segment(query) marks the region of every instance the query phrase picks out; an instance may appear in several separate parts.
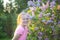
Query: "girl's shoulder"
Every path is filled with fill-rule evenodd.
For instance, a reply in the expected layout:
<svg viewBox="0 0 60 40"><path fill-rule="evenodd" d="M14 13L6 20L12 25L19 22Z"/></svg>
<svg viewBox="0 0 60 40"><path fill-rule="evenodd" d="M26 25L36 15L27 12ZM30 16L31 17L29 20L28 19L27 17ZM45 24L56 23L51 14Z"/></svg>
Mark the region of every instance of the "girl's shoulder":
<svg viewBox="0 0 60 40"><path fill-rule="evenodd" d="M24 30L24 28L20 25L18 25L15 31L15 34L23 34Z"/></svg>
<svg viewBox="0 0 60 40"><path fill-rule="evenodd" d="M24 30L24 28L20 25L18 25L16 29L17 30L25 31Z"/></svg>

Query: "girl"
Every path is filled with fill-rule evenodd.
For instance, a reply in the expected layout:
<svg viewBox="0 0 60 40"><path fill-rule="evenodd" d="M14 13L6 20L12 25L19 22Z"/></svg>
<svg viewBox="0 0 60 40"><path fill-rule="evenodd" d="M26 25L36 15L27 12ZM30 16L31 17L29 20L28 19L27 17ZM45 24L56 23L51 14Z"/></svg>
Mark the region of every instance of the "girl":
<svg viewBox="0 0 60 40"><path fill-rule="evenodd" d="M12 40L26 40L28 32L28 26L29 18L30 18L29 14L23 12L19 14L17 20L17 28L16 29L13 37Z"/></svg>

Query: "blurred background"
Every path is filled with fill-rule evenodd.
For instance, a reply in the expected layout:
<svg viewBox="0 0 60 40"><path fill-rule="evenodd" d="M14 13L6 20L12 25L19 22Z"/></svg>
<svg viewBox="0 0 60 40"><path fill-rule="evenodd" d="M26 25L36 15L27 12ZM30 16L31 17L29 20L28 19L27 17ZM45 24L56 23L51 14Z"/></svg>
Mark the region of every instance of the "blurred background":
<svg viewBox="0 0 60 40"><path fill-rule="evenodd" d="M16 26L16 22L17 16L23 9L27 8L27 1L29 0L0 0L0 40L11 40L12 36Z"/></svg>
<svg viewBox="0 0 60 40"><path fill-rule="evenodd" d="M27 2L30 0L0 0L0 40L11 40L13 36L14 31L17 25L16 22L17 16L21 11L26 9L27 7L28 9ZM59 6L60 4L60 0L57 0L56 2ZM34 0L32 0L32 1L33 1ZM35 1L36 1L37 0L35 0ZM59 9L59 8L58 7L58 9Z"/></svg>

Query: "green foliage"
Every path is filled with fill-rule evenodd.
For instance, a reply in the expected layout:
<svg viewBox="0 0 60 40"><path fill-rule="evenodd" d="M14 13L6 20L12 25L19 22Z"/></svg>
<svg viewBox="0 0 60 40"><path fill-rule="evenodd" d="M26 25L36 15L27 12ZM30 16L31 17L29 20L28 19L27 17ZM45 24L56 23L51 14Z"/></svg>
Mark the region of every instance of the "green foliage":
<svg viewBox="0 0 60 40"><path fill-rule="evenodd" d="M7 18L5 14L1 13L3 14L0 14L0 38L4 37L3 38L8 35L4 32L5 23Z"/></svg>
<svg viewBox="0 0 60 40"><path fill-rule="evenodd" d="M0 0L0 38L9 37L11 37L13 33L13 31L14 31L16 27L16 21L18 12L19 13L24 9L27 7L27 0L16 0L15 2L16 4L14 5L18 5L18 7L14 8L11 4L13 3L9 4L8 4L11 10L10 9L10 13L9 10L4 9L2 4L3 2L4 1ZM19 7L20 5L20 9ZM15 9L17 8L17 10ZM1 3L1 1L2 1L2 2ZM13 9L12 10L12 8L13 8Z"/></svg>
<svg viewBox="0 0 60 40"><path fill-rule="evenodd" d="M28 0L15 0L17 4L18 4L20 8L19 7L17 13L19 13L23 10L27 8L27 4Z"/></svg>

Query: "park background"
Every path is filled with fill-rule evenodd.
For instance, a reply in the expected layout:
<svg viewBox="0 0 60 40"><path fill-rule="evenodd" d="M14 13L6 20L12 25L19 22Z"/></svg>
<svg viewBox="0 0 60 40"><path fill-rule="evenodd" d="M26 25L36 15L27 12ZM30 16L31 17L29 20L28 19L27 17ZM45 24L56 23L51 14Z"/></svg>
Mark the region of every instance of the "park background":
<svg viewBox="0 0 60 40"><path fill-rule="evenodd" d="M30 10L26 8L29 8L29 7L27 3L29 0L10 0L10 2L7 0L4 1L4 0L0 0L0 40L11 40L13 36L14 31L17 25L17 23L16 22L17 20L16 20L19 13L24 10L25 11L25 10L28 11L30 13ZM53 19L56 20L57 23L60 20L60 14L59 13L60 13L60 9L58 8L55 9L56 15L55 15L57 19ZM60 30L59 30L60 29L60 25L59 24L57 24L58 26L57 26L58 28L56 28L57 31L56 32L57 32L57 35L58 37L55 39L54 40L60 40L60 36L58 36L58 35L60 35ZM38 36L36 36L37 34L34 35L30 35L28 36L28 40L38 40L34 38ZM56 5L60 5L60 0L58 0L56 1ZM52 30L49 30L47 31L48 34L47 37L50 36L51 39L51 36L50 36L51 34L48 32ZM32 26L31 29L33 34L36 32L33 30ZM43 29L45 27L41 28L42 31L40 31L44 33ZM38 7L36 7L39 12L40 10ZM37 21L37 19L36 18L34 19L33 20ZM36 14L38 14L38 12L36 11ZM44 3L46 0L43 0ZM36 26L39 23L37 22ZM45 25L45 24L42 24L42 25ZM39 29L36 30L39 31ZM43 40L44 40L44 37L43 37ZM49 27L47 29L49 29ZM47 11L50 12L50 11ZM34 1L32 0L32 1ZM44 29L44 30L46 30ZM46 36L44 35L44 36ZM36 0L35 0L36 1ZM52 0L51 0L52 1ZM27 9L27 10L26 9ZM33 25L34 26L34 25ZM59 26L59 27L58 26ZM41 34L42 35L42 34Z"/></svg>

